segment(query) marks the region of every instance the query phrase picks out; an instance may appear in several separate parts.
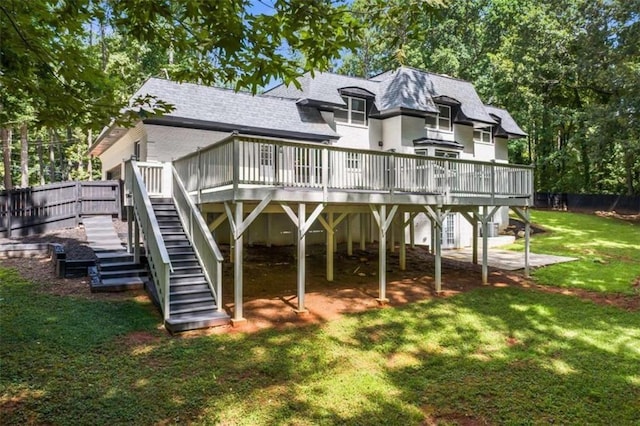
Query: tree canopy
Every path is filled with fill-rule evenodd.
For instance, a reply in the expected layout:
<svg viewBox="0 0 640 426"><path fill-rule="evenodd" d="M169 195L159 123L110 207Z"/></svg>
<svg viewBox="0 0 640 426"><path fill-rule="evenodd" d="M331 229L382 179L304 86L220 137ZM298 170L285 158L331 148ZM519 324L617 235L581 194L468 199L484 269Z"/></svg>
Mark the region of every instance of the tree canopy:
<svg viewBox="0 0 640 426"><path fill-rule="evenodd" d="M428 13L413 14L418 8L404 10L395 18L361 22L366 27L360 38L358 50L344 59L342 70L354 75L365 76L404 64L473 81L484 100L509 110L528 133L528 139L511 143L511 160L518 162L531 162L536 165L537 191L640 194L640 54L640 2L636 0L569 0L561 2L541 2L533 0L460 0ZM355 0L353 10L365 13L371 6L369 1Z"/></svg>

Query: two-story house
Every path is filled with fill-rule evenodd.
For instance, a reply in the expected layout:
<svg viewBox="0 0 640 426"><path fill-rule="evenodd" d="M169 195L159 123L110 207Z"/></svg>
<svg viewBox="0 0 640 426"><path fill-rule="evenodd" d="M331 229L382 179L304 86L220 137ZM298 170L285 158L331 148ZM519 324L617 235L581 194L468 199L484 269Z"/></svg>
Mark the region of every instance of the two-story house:
<svg viewBox="0 0 640 426"><path fill-rule="evenodd" d="M143 118L130 129L113 124L104 129L89 150L101 159L104 178L125 178L134 205L135 223L141 223L153 277L167 323L176 322L186 309L172 311L171 304L183 306L189 295L174 287L173 281L194 277L176 277L171 251L181 256L180 247L165 247L163 231L150 211L148 197L170 196L193 247L203 268L221 263L215 244L228 242L234 246L234 320L242 320L242 247L246 244L295 244L298 248L298 308L304 310L304 263L306 243L326 243L328 281L333 280L333 257L336 243L345 242L350 253L355 239L363 249L371 240L379 243L379 266L380 300L385 300L386 248L400 250L400 268L404 269L406 243L428 245L436 252L435 289L440 291L440 249L476 245L479 227L483 230L483 282L487 282L487 239L491 222L506 224L509 207L525 219L532 192L532 169L508 164L508 139L526 136L506 110L484 105L470 82L404 67L367 79L324 73L303 76L296 85L280 85L260 95L152 78L146 81L133 97L152 95L175 107L166 115ZM215 301L220 294L219 268L206 274ZM126 162L133 156L141 161Z"/></svg>

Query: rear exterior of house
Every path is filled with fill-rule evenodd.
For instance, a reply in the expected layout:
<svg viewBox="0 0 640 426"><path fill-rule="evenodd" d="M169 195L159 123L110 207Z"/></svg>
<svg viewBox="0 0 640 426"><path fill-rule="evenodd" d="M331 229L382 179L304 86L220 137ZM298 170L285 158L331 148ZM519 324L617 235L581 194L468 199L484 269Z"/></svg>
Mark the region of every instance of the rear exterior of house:
<svg viewBox="0 0 640 426"><path fill-rule="evenodd" d="M355 240L364 248L372 240L393 250L399 241L401 265L406 243L429 245L439 259L439 249L477 245L478 226L482 227L484 254L492 224L507 224L509 207L526 220L532 192L532 169L508 164L507 140L525 135L506 110L484 105L470 82L404 67L366 80L327 73L303 76L298 87L280 85L259 96L192 84L182 84L160 79L149 79L133 97L151 95L174 106L174 111L159 117L148 117L127 130L113 125L103 131L91 148L92 154L101 157L104 178L125 178L137 222L154 223L153 214L144 212L145 197L172 197L188 234L199 231L200 242L192 241L193 246L207 245L209 263L221 263L215 245L231 243L235 252L234 319L242 320L242 245L247 244L296 244L299 251L298 293L300 310L304 310L304 245L326 243L327 253L327 280L333 280L333 252L337 243L346 242L350 252ZM156 257L163 257L155 277L169 306L171 260L163 254L160 240ZM380 299L385 300L385 250L380 250ZM148 229L142 239L155 238ZM439 265L435 277L439 289ZM132 156L141 161L124 162ZM486 258L482 278L486 281ZM206 256L198 254L201 264Z"/></svg>

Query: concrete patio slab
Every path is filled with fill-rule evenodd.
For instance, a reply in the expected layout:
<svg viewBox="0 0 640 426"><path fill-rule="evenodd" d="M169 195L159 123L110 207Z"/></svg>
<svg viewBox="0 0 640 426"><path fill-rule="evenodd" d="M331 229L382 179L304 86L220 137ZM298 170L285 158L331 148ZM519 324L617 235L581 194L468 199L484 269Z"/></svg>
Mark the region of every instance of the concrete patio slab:
<svg viewBox="0 0 640 426"><path fill-rule="evenodd" d="M511 271L519 270L524 268L524 253L514 251L495 249L488 250L488 265L494 268ZM576 258L559 256L544 254L540 254L530 253L529 264L532 267L539 267L554 264L579 260ZM472 260L472 248L465 248L456 250L443 250L442 254L444 258L470 263ZM478 257L479 265L482 261L482 250L478 250Z"/></svg>

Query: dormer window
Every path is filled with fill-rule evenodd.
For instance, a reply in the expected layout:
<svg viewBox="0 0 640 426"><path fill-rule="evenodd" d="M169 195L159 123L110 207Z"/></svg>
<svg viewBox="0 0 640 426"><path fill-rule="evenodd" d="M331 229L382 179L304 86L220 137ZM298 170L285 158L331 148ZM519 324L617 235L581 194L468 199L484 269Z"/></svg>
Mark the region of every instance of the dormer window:
<svg viewBox="0 0 640 426"><path fill-rule="evenodd" d="M439 112L435 114L430 114L426 117L425 122L425 128L441 131L451 132L452 130L451 107L446 105L437 105Z"/></svg>
<svg viewBox="0 0 640 426"><path fill-rule="evenodd" d="M482 128L474 129L473 136L474 143L475 142L485 143L488 144L492 144L493 142L491 127L492 126L490 126Z"/></svg>
<svg viewBox="0 0 640 426"><path fill-rule="evenodd" d="M334 118L336 122L340 122L363 126L367 126L367 101L366 99L350 96L343 95L342 97L347 107L339 107L335 109Z"/></svg>

